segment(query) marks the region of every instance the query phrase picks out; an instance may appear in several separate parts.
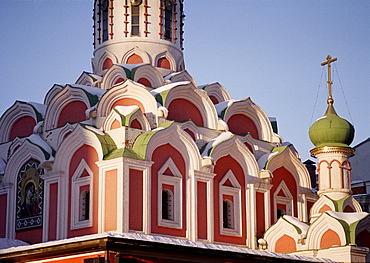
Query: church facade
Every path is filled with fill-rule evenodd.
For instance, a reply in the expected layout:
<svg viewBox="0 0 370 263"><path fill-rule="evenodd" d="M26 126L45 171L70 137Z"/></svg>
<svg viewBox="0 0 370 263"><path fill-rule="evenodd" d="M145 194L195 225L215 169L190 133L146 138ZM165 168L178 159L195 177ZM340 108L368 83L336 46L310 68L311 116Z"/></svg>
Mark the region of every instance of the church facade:
<svg viewBox="0 0 370 263"><path fill-rule="evenodd" d="M199 85L186 70L183 54L184 3L180 0L96 0L94 4L94 49L92 72L83 72L74 84L54 85L45 96L43 103L17 101L0 117L0 208L4 216L0 216L0 237L7 240L20 240L32 245L0 250L0 259L22 259L23 251L29 249L39 255L28 260L49 260L53 254L67 262L66 255L75 259L83 253L85 261L91 258L103 258L109 262L115 257L109 254L108 244L88 254L90 240L100 240L117 245L119 237L144 242L159 240L168 246L191 244L198 249L204 248L201 244L213 244L218 252L230 248L245 248L244 255L258 250L255 260L293 260L293 253L301 260L339 259L334 256L339 250L351 261L358 259L365 261L370 238L369 216L351 196L349 156L353 154L350 134L334 145L330 137L323 140L315 129L311 138L316 146L311 152L319 161L319 193L313 192L309 173L293 145L284 142L278 134L276 121L268 116L251 98L233 100L225 87L216 82ZM118 257L131 257L138 262L160 262L167 248L162 248L164 252L145 255L120 251ZM59 247L52 254L43 254L42 245L49 247ZM58 255L57 251L69 246L68 253ZM335 120L336 113L329 109ZM288 253L283 257L276 253ZM85 250L77 247L86 245Z"/></svg>

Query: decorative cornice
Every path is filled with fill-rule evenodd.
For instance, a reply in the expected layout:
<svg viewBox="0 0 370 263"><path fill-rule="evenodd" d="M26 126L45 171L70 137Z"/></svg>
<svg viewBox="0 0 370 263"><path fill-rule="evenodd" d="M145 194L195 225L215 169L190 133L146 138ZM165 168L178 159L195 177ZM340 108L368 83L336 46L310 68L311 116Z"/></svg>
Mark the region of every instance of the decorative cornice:
<svg viewBox="0 0 370 263"><path fill-rule="evenodd" d="M317 157L315 156L322 153L344 153L350 155L348 156L353 156L355 152L355 150L354 149L350 147L334 146L324 146L322 147L318 147L311 150L310 152L313 157Z"/></svg>

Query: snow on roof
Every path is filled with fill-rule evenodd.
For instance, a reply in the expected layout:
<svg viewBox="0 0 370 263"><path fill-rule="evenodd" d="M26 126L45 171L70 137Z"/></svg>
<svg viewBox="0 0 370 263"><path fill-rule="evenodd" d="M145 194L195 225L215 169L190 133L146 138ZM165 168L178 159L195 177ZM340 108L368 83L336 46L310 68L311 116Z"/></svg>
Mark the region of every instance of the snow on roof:
<svg viewBox="0 0 370 263"><path fill-rule="evenodd" d="M282 217L290 223L297 227L302 231L301 235L304 236L306 232L309 227L309 225L301 221L297 218L289 215L285 215Z"/></svg>
<svg viewBox="0 0 370 263"><path fill-rule="evenodd" d="M77 84L70 84L71 87L78 88L82 89L91 94L94 95L98 96L99 98L107 91L105 90L100 88L83 85Z"/></svg>
<svg viewBox="0 0 370 263"><path fill-rule="evenodd" d="M171 89L177 86L190 84L192 82L188 81L179 81L181 82L177 82L165 85L157 88L149 92L153 93L151 94L154 96L163 92Z"/></svg>
<svg viewBox="0 0 370 263"><path fill-rule="evenodd" d="M259 168L262 169L264 168L268 160L275 155L279 153L277 150L276 152L268 153L265 154L260 157L257 161Z"/></svg>
<svg viewBox="0 0 370 263"><path fill-rule="evenodd" d="M1 158L0 159L0 175L5 173L6 164L4 160Z"/></svg>
<svg viewBox="0 0 370 263"><path fill-rule="evenodd" d="M233 103L237 101L238 100L230 100L226 101L216 104L215 107L217 111L217 114L220 116L223 110L226 108L230 107L232 104Z"/></svg>
<svg viewBox="0 0 370 263"><path fill-rule="evenodd" d="M149 65L149 63L141 63L137 64L116 64L127 69L131 71L134 69L144 65Z"/></svg>
<svg viewBox="0 0 370 263"><path fill-rule="evenodd" d="M34 102L26 102L29 104L33 106L36 110L38 112L44 117L45 115L46 110L47 106L43 104Z"/></svg>
<svg viewBox="0 0 370 263"><path fill-rule="evenodd" d="M219 136L207 143L207 144L203 152L202 153L202 157L209 156L209 151L214 147L220 143L227 140L233 136L234 134L228 131L229 132L224 132L219 135Z"/></svg>
<svg viewBox="0 0 370 263"><path fill-rule="evenodd" d="M131 105L133 106L115 106L114 109L116 109L121 115L126 116L130 114L134 111L138 109L139 109L139 107L135 105Z"/></svg>
<svg viewBox="0 0 370 263"><path fill-rule="evenodd" d="M349 225L353 224L355 222L359 221L369 215L369 213L363 212L340 212L330 211L326 211L326 213L335 218L340 219L344 221Z"/></svg>
<svg viewBox="0 0 370 263"><path fill-rule="evenodd" d="M6 249L12 247L17 247L22 246L29 245L29 244L23 241L15 239L4 238L0 238L0 249Z"/></svg>
<svg viewBox="0 0 370 263"><path fill-rule="evenodd" d="M40 136L36 134L33 134L28 137L27 136L27 141L28 140L32 143L39 146L47 152L50 156L48 160L49 161L53 161L54 159L54 157L52 155L53 151L52 149L47 142L44 141Z"/></svg>
<svg viewBox="0 0 370 263"><path fill-rule="evenodd" d="M86 125L85 128L93 132L103 136L105 135L103 131L101 130L103 129L99 129L92 126Z"/></svg>
<svg viewBox="0 0 370 263"><path fill-rule="evenodd" d="M144 234L130 233L117 233L110 232L106 233L96 234L60 240L41 243L25 246L19 246L2 249L0 249L0 254L5 253L24 251L41 248L52 247L52 246L69 244L77 242L87 241L100 238L120 238L125 239L159 243L204 249L224 251L254 255L273 258L283 258L291 260L307 261L312 262L333 262L332 260L324 258L313 258L295 255L282 254L263 250L256 250L243 247L226 245L214 244L198 242L161 236L157 236Z"/></svg>

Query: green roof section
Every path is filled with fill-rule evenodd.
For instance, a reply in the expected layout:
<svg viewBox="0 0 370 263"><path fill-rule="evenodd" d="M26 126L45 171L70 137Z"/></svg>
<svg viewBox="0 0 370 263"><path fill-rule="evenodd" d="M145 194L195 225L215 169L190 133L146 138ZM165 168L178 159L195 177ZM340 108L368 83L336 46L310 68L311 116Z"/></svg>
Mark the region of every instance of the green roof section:
<svg viewBox="0 0 370 263"><path fill-rule="evenodd" d="M137 65L131 68L131 69L127 66L125 64L121 64L121 66L124 70L127 78L133 80L134 80L135 72L136 74L137 69L141 67L142 66L150 64L148 63L143 63L139 64L135 64Z"/></svg>
<svg viewBox="0 0 370 263"><path fill-rule="evenodd" d="M355 130L353 125L343 118L338 116L335 111L333 105L329 105L325 115L312 124L309 130L309 136L311 141L315 146L315 148L326 146L348 147L353 142Z"/></svg>
<svg viewBox="0 0 370 263"><path fill-rule="evenodd" d="M281 217L283 220L290 224L296 229L298 234L302 234L302 232L303 232L301 228L300 228L296 225L292 223L292 222L288 220L283 216L284 217ZM305 222L301 222L307 225L308 227L309 225L309 224Z"/></svg>
<svg viewBox="0 0 370 263"><path fill-rule="evenodd" d="M162 105L163 107L166 100L167 96L172 89L173 88L169 89L168 89L161 92L155 95L155 97L156 101Z"/></svg>
<svg viewBox="0 0 370 263"><path fill-rule="evenodd" d="M126 157L128 158L140 160L144 160L142 157L133 150L128 148L120 148L115 150L106 156L105 160L109 160L122 157Z"/></svg>
<svg viewBox="0 0 370 263"><path fill-rule="evenodd" d="M117 147L114 141L109 135L104 133L104 135L101 134L96 131L92 130L95 129L98 129L92 126L80 123L77 123L80 125L87 130L88 130L94 134L97 137L101 144L103 155L103 159L106 159L111 153L117 149ZM89 127L94 128L92 129L91 129L87 128Z"/></svg>
<svg viewBox="0 0 370 263"><path fill-rule="evenodd" d="M277 156L284 152L285 150L289 148L289 145L285 146L276 147L272 149L271 153L276 153L268 159L264 168L267 169L269 164L270 164L271 160L272 160Z"/></svg>
<svg viewBox="0 0 370 263"><path fill-rule="evenodd" d="M89 101L91 107L92 106L93 106L97 104L99 100L98 96L92 94L83 89L80 90L83 90L87 97Z"/></svg>
<svg viewBox="0 0 370 263"><path fill-rule="evenodd" d="M130 122L130 119L133 114L140 110L140 108L137 108L131 111L129 114L125 115L120 112L120 111L115 108L112 109L116 112L116 113L120 115L121 118L121 122L122 126L129 126Z"/></svg>
<svg viewBox="0 0 370 263"><path fill-rule="evenodd" d="M359 218L351 223L349 223L343 219L335 217L335 214L333 215L329 213L324 213L331 217L337 220L342 226L346 235L346 245L355 244L356 244L356 233L357 227L362 220L366 219L369 215L369 214L360 218Z"/></svg>
<svg viewBox="0 0 370 263"><path fill-rule="evenodd" d="M167 122L160 125L158 128L148 132L144 133L137 137L137 138L134 143L132 150L141 158L144 160L146 157L146 153L147 147L151 139L156 133L161 131L166 128L171 127L169 126L173 125L174 121L170 121L172 122Z"/></svg>

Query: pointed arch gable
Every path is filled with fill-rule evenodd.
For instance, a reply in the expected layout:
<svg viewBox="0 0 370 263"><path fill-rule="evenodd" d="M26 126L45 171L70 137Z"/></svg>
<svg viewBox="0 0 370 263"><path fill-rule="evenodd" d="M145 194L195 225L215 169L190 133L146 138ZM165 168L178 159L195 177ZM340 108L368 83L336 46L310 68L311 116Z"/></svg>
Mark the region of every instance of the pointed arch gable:
<svg viewBox="0 0 370 263"><path fill-rule="evenodd" d="M188 121L186 122L177 124L180 125L182 130L183 130L191 136L195 142L200 139L201 139L202 134L199 127L195 125L192 121Z"/></svg>
<svg viewBox="0 0 370 263"><path fill-rule="evenodd" d="M172 83L184 81L188 81L192 82L195 87L196 85L196 83L192 76L185 70L178 72L174 72L168 75L164 78L166 82L170 81Z"/></svg>
<svg viewBox="0 0 370 263"><path fill-rule="evenodd" d="M87 72L84 71L76 81L75 83L80 85L91 86L96 86L98 81L99 82L102 78L102 77L96 74L91 73Z"/></svg>
<svg viewBox="0 0 370 263"><path fill-rule="evenodd" d="M163 85L164 81L162 76L160 72L154 67L148 64L141 64L135 71L132 79L137 82L141 83L140 81L143 79L147 80L150 84L150 86L148 87L156 88Z"/></svg>
<svg viewBox="0 0 370 263"><path fill-rule="evenodd" d="M281 147L280 149L274 148L278 153L271 158L266 164L265 169L273 171L281 167L283 167L293 175L301 189L299 193L311 192L311 183L308 171L302 162L297 158L289 147Z"/></svg>
<svg viewBox="0 0 370 263"><path fill-rule="evenodd" d="M370 216L368 215L359 222L356 227L355 234L355 241L356 245L370 248Z"/></svg>
<svg viewBox="0 0 370 263"><path fill-rule="evenodd" d="M115 128L118 128L124 126L132 127L133 122L137 122L140 127L142 130L146 131L150 130L150 124L141 111L137 106L118 106L116 109L116 107L112 109L112 110L105 120L102 127L104 131L108 131L112 130L114 125L119 125ZM128 110L132 108L131 112L127 114L124 114L121 109L127 108L127 110ZM134 127L132 128L136 128L138 127Z"/></svg>
<svg viewBox="0 0 370 263"><path fill-rule="evenodd" d="M96 151L98 155L99 160L102 160L104 155L101 143L95 134L91 131L82 127L81 125L76 125L72 133L63 140L55 156L54 169L62 171L69 169L70 161L75 151L85 145L93 147Z"/></svg>
<svg viewBox="0 0 370 263"><path fill-rule="evenodd" d="M35 126L38 122L42 121L44 117L44 113L39 111L30 103L17 101L0 117L0 130L2 131L0 134L0 143L2 143L15 139L17 136L24 137L30 136L33 132Z"/></svg>
<svg viewBox="0 0 370 263"><path fill-rule="evenodd" d="M125 53L122 58L121 63L124 64L129 64L128 62L130 57L131 57L134 55L136 55L140 57L140 58L144 61L140 63L147 63L151 64L152 63L152 59L149 54L145 51L136 46L135 47Z"/></svg>
<svg viewBox="0 0 370 263"><path fill-rule="evenodd" d="M197 146L190 136L185 132L175 123L171 123L166 128L161 127L153 131L148 132L141 135L136 139L133 148L137 153L143 156L146 160L150 160L151 157L156 148L162 145L169 144L181 153L184 158L188 171L193 170L201 170L201 157Z"/></svg>
<svg viewBox="0 0 370 263"><path fill-rule="evenodd" d="M44 105L49 105L52 100L63 88L63 86L62 85L54 84L52 88L48 91L44 98Z"/></svg>
<svg viewBox="0 0 370 263"><path fill-rule="evenodd" d="M205 93L205 92L197 88L191 83L181 82L182 83L172 84L168 90L164 92L160 92L156 95L157 99L161 100L161 104L169 110L169 115L179 116L178 118L182 120L186 120L190 119L197 118L198 121L197 126L201 123L204 124L201 126L213 129L218 129L218 119L216 110L212 102L209 98ZM176 107L173 107L172 111L177 111L171 113L170 109L173 102L177 104L181 105L182 102L186 102L183 104L191 107L196 116L193 116L183 108L180 109ZM166 86L164 86L158 89L164 89ZM155 93L156 89L151 92Z"/></svg>
<svg viewBox="0 0 370 263"><path fill-rule="evenodd" d="M254 177L258 177L258 172L259 170L258 165L253 155L249 150L247 146L242 143L239 139L234 136L229 139L222 142L216 146L211 152L210 156L216 161L221 158L225 156L229 155L239 163L242 167L244 171L244 174ZM252 179L248 179L247 182L248 182Z"/></svg>
<svg viewBox="0 0 370 263"><path fill-rule="evenodd" d="M288 216L283 216L273 225L265 232L264 238L267 242L267 246L269 251L281 253L291 252L295 251L292 240L293 240L296 247L298 242L305 234L309 225L305 226L295 218ZM281 245L285 245L284 244L288 246L287 247L284 252ZM283 240L281 239L285 236L289 237L289 240L285 237ZM290 241L286 242L283 241Z"/></svg>
<svg viewBox="0 0 370 263"><path fill-rule="evenodd" d="M12 238L16 238L16 232L15 234L16 224L16 211L15 207L17 206L17 180L18 174L22 167L30 160L36 160L40 165L45 158L43 150L38 146L34 144L27 140L23 140L23 144L19 146L17 150L10 157L7 164L2 182L2 184L10 186L8 189L8 193L7 197L8 201L7 217L6 226L7 237ZM37 230L37 235L32 238L36 239L35 242L41 242L41 240L38 240L42 234L42 230Z"/></svg>
<svg viewBox="0 0 370 263"><path fill-rule="evenodd" d="M121 79L124 80L125 80L130 77L126 75L128 74L127 73L123 64L116 64L114 65L106 71L102 78L101 85L102 89L103 89L107 90L111 88L115 85L119 83Z"/></svg>
<svg viewBox="0 0 370 263"><path fill-rule="evenodd" d="M94 68L94 72L101 72L105 70L103 67L108 65L104 65L108 59L111 60L112 64L113 65L119 63L117 57L112 53L106 50L102 56L100 56L99 61L97 63ZM106 68L107 69L110 67Z"/></svg>
<svg viewBox="0 0 370 263"><path fill-rule="evenodd" d="M316 219L318 220L313 221L311 225L308 229L306 238L307 244L307 249L320 249L322 244L323 237L326 238L329 236L324 237L325 233L331 232L335 233L338 238L340 243L335 245L347 245L347 238L346 232L342 223L337 219L329 215L328 212L324 212Z"/></svg>
<svg viewBox="0 0 370 263"><path fill-rule="evenodd" d="M274 136L271 124L265 112L249 98L242 100L234 102L222 112L220 117L229 125L229 121L236 122L232 119L234 119L238 116L242 117L246 121L250 122L251 127L256 136L258 136L257 139L259 139L271 142L276 140L275 136ZM238 132L242 131L239 127L235 122L235 128ZM248 133L248 130L244 131Z"/></svg>
<svg viewBox="0 0 370 263"><path fill-rule="evenodd" d="M98 102L99 96L88 93L84 90L84 86L76 86L67 85L55 96L47 107L44 124L44 131L46 131L62 126L70 120L73 122L79 122L87 119L86 110L90 108ZM91 89L93 87L86 87Z"/></svg>
<svg viewBox="0 0 370 263"><path fill-rule="evenodd" d="M174 59L173 55L169 52L166 51L159 54L155 57L154 62L155 67L158 67L165 68L169 69L173 71L177 71L175 57ZM166 63L166 67L164 67L160 65L161 61L165 61L164 60L168 61L168 66Z"/></svg>
<svg viewBox="0 0 370 263"><path fill-rule="evenodd" d="M146 90L142 85L135 83L130 80L126 80L126 81L115 86L106 92L102 97L97 107L97 117L105 117L109 115L114 106L120 105L129 106L135 105L139 107L143 113L147 116L155 117L157 112L157 103L151 93Z"/></svg>
<svg viewBox="0 0 370 263"><path fill-rule="evenodd" d="M23 140L22 144L18 147L17 148L17 149L10 157L7 164L4 176L4 183L10 183L15 185L15 184L14 180L17 178L13 178L18 172L18 171L22 165L30 159L34 159L39 161L40 163L45 160L45 152L38 146L32 143L28 140Z"/></svg>
<svg viewBox="0 0 370 263"><path fill-rule="evenodd" d="M203 85L198 88L204 89L207 94L210 98L213 103L216 104L226 101L231 100L231 97L229 93L220 83L216 82L215 83L211 83L204 85Z"/></svg>

